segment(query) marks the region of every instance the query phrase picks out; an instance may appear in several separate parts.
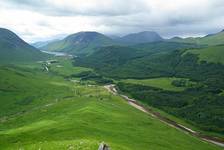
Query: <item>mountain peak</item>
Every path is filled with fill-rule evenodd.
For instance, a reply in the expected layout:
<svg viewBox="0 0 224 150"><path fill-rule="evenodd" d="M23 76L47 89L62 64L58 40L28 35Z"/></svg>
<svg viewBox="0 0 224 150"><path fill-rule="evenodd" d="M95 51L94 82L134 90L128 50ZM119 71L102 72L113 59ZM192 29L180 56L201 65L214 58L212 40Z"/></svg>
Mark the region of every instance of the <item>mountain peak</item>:
<svg viewBox="0 0 224 150"><path fill-rule="evenodd" d="M63 39L56 42L54 42L50 43L43 47L41 47L42 49L52 51L61 51L66 52L71 54L80 55L86 55L96 50L94 49L98 47L112 45L113 41L108 37L103 34L93 31L83 31L81 32L75 33L70 35Z"/></svg>
<svg viewBox="0 0 224 150"><path fill-rule="evenodd" d="M120 38L120 41L126 43L134 44L145 43L155 42L162 41L163 39L159 34L153 31L141 31L143 32L133 33L129 34Z"/></svg>

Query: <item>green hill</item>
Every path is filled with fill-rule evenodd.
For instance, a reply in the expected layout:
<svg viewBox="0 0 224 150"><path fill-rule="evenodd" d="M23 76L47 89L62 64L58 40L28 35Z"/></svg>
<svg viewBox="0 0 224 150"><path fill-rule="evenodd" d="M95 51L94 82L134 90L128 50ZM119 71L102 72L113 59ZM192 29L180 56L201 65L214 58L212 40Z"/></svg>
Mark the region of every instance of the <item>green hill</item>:
<svg viewBox="0 0 224 150"><path fill-rule="evenodd" d="M198 55L199 59L199 61L204 61L212 63L220 63L224 64L224 45L217 45L219 46L214 46L201 49L192 49L185 52L184 54L190 53Z"/></svg>
<svg viewBox="0 0 224 150"><path fill-rule="evenodd" d="M86 55L91 53L95 51L95 49L102 46L106 46L114 44L113 40L106 36L102 34L95 32L80 32L78 33L77 33L70 35L63 39L58 41L52 42L43 47L39 48L41 49L51 51L59 51L66 52L70 54L79 55Z"/></svg>
<svg viewBox="0 0 224 150"><path fill-rule="evenodd" d="M185 43L193 43L201 45L207 45L211 46L223 44L224 42L224 31L222 31L220 32L215 34L211 34L204 37L192 38L194 37L186 38L182 38L176 37L169 40L168 41L178 42Z"/></svg>
<svg viewBox="0 0 224 150"><path fill-rule="evenodd" d="M43 60L49 56L41 52L37 49L31 46L24 41L20 38L14 33L6 29L0 28L0 63L8 63L27 62Z"/></svg>

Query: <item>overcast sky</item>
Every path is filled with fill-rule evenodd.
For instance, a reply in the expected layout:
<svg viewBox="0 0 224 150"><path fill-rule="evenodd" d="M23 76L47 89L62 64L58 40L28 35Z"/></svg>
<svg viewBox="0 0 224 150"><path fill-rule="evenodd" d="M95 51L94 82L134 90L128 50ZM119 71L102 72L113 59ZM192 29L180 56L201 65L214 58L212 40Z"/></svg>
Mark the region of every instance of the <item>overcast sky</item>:
<svg viewBox="0 0 224 150"><path fill-rule="evenodd" d="M105 34L116 35L122 35L130 33L148 30L157 32L164 37L181 36L200 36L211 33L217 32L224 29L224 0L0 0L0 27L7 28L15 32L24 39L29 42L40 41L62 37L69 34L81 31L97 31Z"/></svg>

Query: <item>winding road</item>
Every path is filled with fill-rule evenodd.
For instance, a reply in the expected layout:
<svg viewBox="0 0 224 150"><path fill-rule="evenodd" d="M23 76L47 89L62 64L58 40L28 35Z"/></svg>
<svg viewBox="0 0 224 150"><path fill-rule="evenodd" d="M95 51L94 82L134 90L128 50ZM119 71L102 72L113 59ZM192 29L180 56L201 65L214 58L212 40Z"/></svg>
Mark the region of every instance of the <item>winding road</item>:
<svg viewBox="0 0 224 150"><path fill-rule="evenodd" d="M146 113L151 116L158 119L162 122L185 133L190 134L202 140L219 146L224 147L224 139L219 139L221 138L205 135L200 133L189 128L174 121L169 119L169 118L162 116L161 114L150 109L145 107L139 103L134 99L132 99L125 95L119 94L115 87L116 86L112 84L110 85L105 85L104 88L105 88L110 92L115 95L121 96L124 100L126 100L129 104L137 109L142 111L142 112Z"/></svg>

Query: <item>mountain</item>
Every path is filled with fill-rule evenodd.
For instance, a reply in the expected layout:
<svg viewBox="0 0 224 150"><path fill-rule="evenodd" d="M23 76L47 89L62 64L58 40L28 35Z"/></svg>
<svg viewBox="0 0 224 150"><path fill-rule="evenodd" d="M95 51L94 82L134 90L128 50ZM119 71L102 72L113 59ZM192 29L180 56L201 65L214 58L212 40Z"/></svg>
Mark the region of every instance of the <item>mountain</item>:
<svg viewBox="0 0 224 150"><path fill-rule="evenodd" d="M167 40L170 41L174 42L189 43L193 43L203 45L213 46L216 45L224 44L224 31L222 31L214 34L210 34L203 37L199 37L193 38L194 37L185 38L175 37L171 39Z"/></svg>
<svg viewBox="0 0 224 150"><path fill-rule="evenodd" d="M36 61L44 59L48 57L48 56L37 49L31 46L20 38L16 34L9 30L8 29L0 28L0 63L8 63L19 62Z"/></svg>
<svg viewBox="0 0 224 150"><path fill-rule="evenodd" d="M114 41L108 37L100 33L94 32L80 32L78 33L77 33L70 35L63 39L55 42L52 42L48 44L45 46L41 47L41 49L51 51L59 51L66 52L70 54L79 55L86 55L91 53L95 51L95 49L102 46L106 46L113 45L114 43Z"/></svg>
<svg viewBox="0 0 224 150"><path fill-rule="evenodd" d="M150 31L146 31L142 32L129 34L118 39L116 40L122 43L134 45L134 44L145 43L154 42L163 41L163 39L158 33Z"/></svg>
<svg viewBox="0 0 224 150"><path fill-rule="evenodd" d="M55 42L59 40L57 39L53 40L47 41L41 41L33 43L31 43L31 45L37 48L40 48L47 45L48 44L52 42Z"/></svg>

